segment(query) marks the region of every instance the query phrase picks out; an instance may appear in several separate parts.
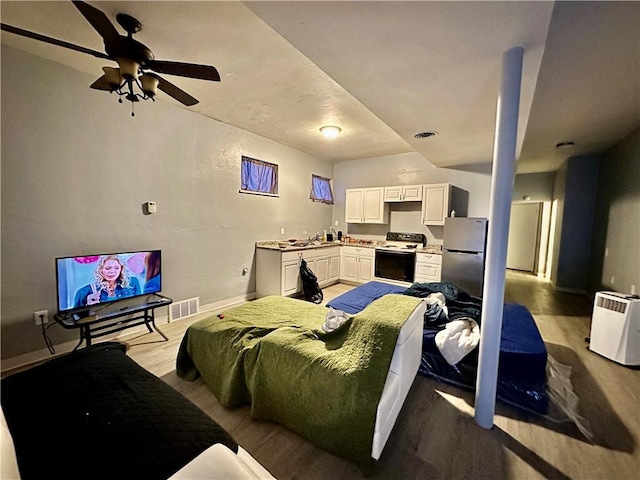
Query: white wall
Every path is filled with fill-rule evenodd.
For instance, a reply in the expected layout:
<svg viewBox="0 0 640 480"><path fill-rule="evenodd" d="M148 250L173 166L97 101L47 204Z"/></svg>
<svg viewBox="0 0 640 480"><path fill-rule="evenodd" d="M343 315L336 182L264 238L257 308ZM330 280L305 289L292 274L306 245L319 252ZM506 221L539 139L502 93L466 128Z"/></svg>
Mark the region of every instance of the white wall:
<svg viewBox="0 0 640 480"><path fill-rule="evenodd" d="M2 171L1 180L2 248L1 311L2 359L45 348L39 327L34 326L33 312L42 309L56 312L54 257L158 248L163 250L163 293L177 300L199 296L202 305L255 292L254 247L255 241L280 238L280 227L286 227L285 237L329 228L333 207L308 200L312 173L332 178L333 166L301 152L159 100L136 104L136 118L131 118L129 104L118 105L115 96L88 88L95 78L2 45ZM239 194L241 154L279 164L280 198ZM56 327L48 330L54 345L77 338L77 332ZM150 199L157 202L158 213L143 216L142 204ZM251 270L247 276L240 274L244 266Z"/></svg>
<svg viewBox="0 0 640 480"><path fill-rule="evenodd" d="M425 233L429 243L442 243L443 227L437 226L424 227L421 223L420 202L413 202L390 204L390 223L386 225L345 224L345 189L350 188L439 183L450 183L468 192L468 217L487 217L489 212L490 188L491 179L490 164L471 167L467 170L461 169L438 168L416 153L369 158L337 163L334 168L335 203L334 210L334 220L338 221L340 229L360 238L383 239L388 231L395 231L417 233Z"/></svg>

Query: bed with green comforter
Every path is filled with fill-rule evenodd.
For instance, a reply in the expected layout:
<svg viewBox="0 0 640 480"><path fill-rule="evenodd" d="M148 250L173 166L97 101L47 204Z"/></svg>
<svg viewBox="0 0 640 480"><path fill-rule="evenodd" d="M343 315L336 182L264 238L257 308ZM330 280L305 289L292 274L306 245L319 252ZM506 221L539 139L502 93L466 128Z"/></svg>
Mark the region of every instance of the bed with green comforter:
<svg viewBox="0 0 640 480"><path fill-rule="evenodd" d="M265 297L198 321L188 328L182 341L177 358L177 373L182 378L193 382L200 375L222 405L229 407L250 403L252 416L281 423L323 449L355 462L366 472L371 466L371 451L376 419L376 413L401 327L422 299L401 295L386 295L346 321L341 327L329 334L321 330L329 308L296 299L276 296Z"/></svg>

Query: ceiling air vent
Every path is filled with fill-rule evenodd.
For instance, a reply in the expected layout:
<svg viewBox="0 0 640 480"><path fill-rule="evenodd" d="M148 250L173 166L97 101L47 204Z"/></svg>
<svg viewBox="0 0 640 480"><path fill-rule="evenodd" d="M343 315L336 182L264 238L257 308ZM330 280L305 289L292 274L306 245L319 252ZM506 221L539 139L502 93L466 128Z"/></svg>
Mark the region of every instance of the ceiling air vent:
<svg viewBox="0 0 640 480"><path fill-rule="evenodd" d="M436 136L437 134L438 136L438 132L432 131L427 131L425 132L421 132L414 135L415 138L418 139L422 139Z"/></svg>

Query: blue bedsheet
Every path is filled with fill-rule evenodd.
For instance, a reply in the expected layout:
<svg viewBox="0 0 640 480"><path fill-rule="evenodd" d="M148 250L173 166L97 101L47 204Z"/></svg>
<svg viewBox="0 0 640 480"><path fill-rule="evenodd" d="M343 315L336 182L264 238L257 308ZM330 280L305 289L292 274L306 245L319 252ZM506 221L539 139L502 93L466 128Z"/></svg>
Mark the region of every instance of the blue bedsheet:
<svg viewBox="0 0 640 480"><path fill-rule="evenodd" d="M372 302L386 294L395 293L403 293L406 289L406 287L399 286L376 281L371 281L347 292L339 296L327 303L327 306L350 314L354 314L359 312Z"/></svg>

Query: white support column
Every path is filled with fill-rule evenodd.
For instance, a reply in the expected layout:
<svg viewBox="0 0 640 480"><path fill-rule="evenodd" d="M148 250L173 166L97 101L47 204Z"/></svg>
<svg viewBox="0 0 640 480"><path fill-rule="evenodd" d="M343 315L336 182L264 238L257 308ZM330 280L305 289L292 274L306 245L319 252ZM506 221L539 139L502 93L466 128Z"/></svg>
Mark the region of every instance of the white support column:
<svg viewBox="0 0 640 480"><path fill-rule="evenodd" d="M502 54L502 66L501 89L498 99L492 177L485 274L483 291L482 318L475 405L475 422L484 428L492 428L495 406L500 341L501 334L509 224L512 193L515 171L515 158L523 56L524 47L513 47Z"/></svg>

